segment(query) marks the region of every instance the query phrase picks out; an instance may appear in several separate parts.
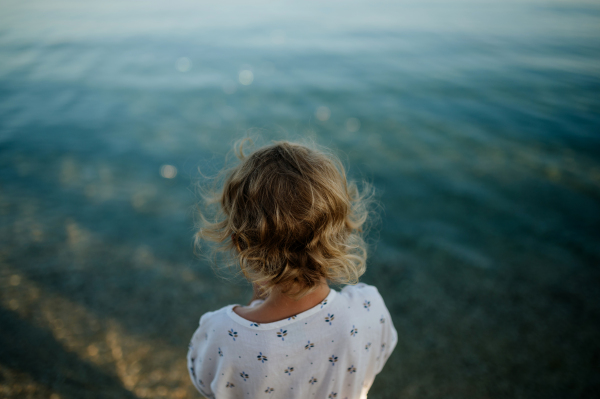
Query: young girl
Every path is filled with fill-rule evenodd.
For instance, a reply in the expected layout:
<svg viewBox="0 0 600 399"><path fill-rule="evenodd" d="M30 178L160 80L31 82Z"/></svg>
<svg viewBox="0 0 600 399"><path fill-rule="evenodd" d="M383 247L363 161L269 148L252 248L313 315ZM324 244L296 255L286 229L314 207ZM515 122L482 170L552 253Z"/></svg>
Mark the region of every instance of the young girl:
<svg viewBox="0 0 600 399"><path fill-rule="evenodd" d="M388 311L376 288L365 284L347 285L339 292L329 288L328 283L356 283L365 270L366 246L360 234L368 214L366 206L369 197L359 192L355 184L347 182L343 167L335 157L299 144L279 142L256 151L247 157L239 150L240 164L229 173L222 189L214 200L221 209L213 224L203 218L203 225L197 234L197 240L207 239L224 244L220 249L231 250L246 278L254 284L255 296L249 306L230 305L203 315L190 343L187 359L190 376L197 389L208 398L365 398L370 387L396 345L397 334Z"/></svg>

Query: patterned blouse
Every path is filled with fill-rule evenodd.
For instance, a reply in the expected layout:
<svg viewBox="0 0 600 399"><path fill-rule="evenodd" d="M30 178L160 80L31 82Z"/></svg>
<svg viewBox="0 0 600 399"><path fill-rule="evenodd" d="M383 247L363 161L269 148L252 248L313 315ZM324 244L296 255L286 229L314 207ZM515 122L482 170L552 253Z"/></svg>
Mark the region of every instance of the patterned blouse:
<svg viewBox="0 0 600 399"><path fill-rule="evenodd" d="M332 289L326 299L311 309L286 319L270 323L257 323L244 319L232 311L234 304L203 315L190 343L187 358L190 376L197 389L207 398L313 398L326 399L365 398L376 376L381 370L397 343L397 334L383 300L375 287L361 283L354 286L345 286L339 293ZM262 300L256 300L249 306L256 306Z"/></svg>

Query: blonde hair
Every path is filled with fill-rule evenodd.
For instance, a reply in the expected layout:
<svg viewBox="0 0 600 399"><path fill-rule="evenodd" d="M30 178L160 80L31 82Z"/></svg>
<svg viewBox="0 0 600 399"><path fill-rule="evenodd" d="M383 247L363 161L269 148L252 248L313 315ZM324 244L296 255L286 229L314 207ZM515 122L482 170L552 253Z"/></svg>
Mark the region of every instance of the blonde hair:
<svg viewBox="0 0 600 399"><path fill-rule="evenodd" d="M366 269L367 247L362 235L369 213L368 206L372 198L372 188L368 185L360 192L356 184L347 181L344 167L336 156L304 145L283 141L259 149L248 155L244 155L243 142L236 147L236 154L241 162L226 173L224 183L204 196L206 210L212 205L217 208L212 220L208 220L205 212L200 211L200 221L195 238L198 247L203 239L219 243L216 251L231 251L233 261L239 264L241 271L250 282L259 284L263 293L268 294L275 287L287 296L298 298L310 292L320 284L323 278L332 283L355 284Z"/></svg>

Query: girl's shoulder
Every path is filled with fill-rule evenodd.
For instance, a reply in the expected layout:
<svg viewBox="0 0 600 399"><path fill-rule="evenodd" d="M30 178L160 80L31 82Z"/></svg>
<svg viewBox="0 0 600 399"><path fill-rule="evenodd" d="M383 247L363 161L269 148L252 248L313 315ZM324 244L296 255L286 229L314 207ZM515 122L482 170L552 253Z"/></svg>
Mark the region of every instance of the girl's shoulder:
<svg viewBox="0 0 600 399"><path fill-rule="evenodd" d="M379 292L375 286L370 285L363 283L359 283L355 285L347 285L343 287L340 293L344 296L350 297L355 298L353 297L367 298L367 297L379 300L383 300Z"/></svg>
<svg viewBox="0 0 600 399"><path fill-rule="evenodd" d="M378 292L377 288L375 286L369 285L365 283L356 283L358 284L344 286L341 291L342 293L347 292Z"/></svg>
<svg viewBox="0 0 600 399"><path fill-rule="evenodd" d="M233 304L232 305L228 305L221 308L217 310L207 312L202 315L199 320L199 328L205 328L211 325L222 323L228 319L228 314L232 308L239 305Z"/></svg>
<svg viewBox="0 0 600 399"><path fill-rule="evenodd" d="M370 285L363 283L359 283L355 285L347 285L341 290L340 295L347 303L350 307L355 308L357 307L366 309L367 311L377 309L387 310L384 300L375 286Z"/></svg>

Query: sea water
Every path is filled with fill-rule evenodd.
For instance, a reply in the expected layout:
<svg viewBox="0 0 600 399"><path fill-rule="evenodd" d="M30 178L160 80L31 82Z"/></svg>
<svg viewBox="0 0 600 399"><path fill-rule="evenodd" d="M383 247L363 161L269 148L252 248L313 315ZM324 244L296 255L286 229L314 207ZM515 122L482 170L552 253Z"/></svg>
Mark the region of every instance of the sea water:
<svg viewBox="0 0 600 399"><path fill-rule="evenodd" d="M445 1L218 2L180 1L4 1L0 2L0 200L3 252L14 273L22 273L44 289L67 297L103 317L116 317L128 331L139 333L124 309L113 315L110 297L103 302L89 281L120 252L121 271L129 270L126 252L136 259L160 259L172 266L154 270L149 282L180 266L197 279L213 282L201 294L217 306L243 294L224 294L205 262L194 260L191 247L195 194L193 184L204 176L213 176L223 165L235 139L259 136L259 142L309 139L337 151L353 179L371 182L377 191L378 217L368 236L372 253L365 281L379 285L389 299L393 315L408 337L420 316L451 302L450 314L469 327L484 324L483 331L512 335L511 328L494 327L501 315L472 316L499 306L514 316L526 308L523 291L542 299L540 320L552 320L531 335L535 340L565 321L553 312L561 306L597 310L596 268L600 259L600 7L593 1ZM140 283L138 275L123 274L101 280L118 296ZM424 344L415 331L414 353L427 353L429 344L443 339L433 333ZM66 256L63 247L80 255L80 260L70 265L47 260ZM433 325L447 326L435 311ZM587 320L581 328L594 330L598 324ZM388 384L402 386L389 370ZM84 273L72 283L73 269ZM538 316L524 315L519 324ZM414 354L404 347L405 358Z"/></svg>

